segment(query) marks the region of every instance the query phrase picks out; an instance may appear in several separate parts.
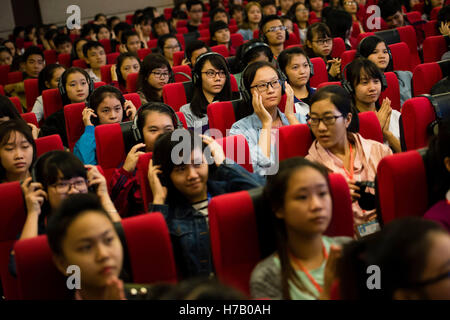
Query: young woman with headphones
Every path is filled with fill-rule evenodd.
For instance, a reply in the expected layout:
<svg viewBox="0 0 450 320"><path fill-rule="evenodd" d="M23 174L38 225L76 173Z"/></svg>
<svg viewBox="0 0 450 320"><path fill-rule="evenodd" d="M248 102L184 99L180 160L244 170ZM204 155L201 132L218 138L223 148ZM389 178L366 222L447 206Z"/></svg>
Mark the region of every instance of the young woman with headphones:
<svg viewBox="0 0 450 320"><path fill-rule="evenodd" d="M385 144L390 146L396 152L401 152L399 119L400 121L400 112L392 109L388 98L385 98L380 106L379 101L379 97L382 91L386 89L387 85L384 75L373 62L365 58L357 58L344 68L342 78L343 87L351 94L356 108L358 112L372 111L376 112L383 134Z"/></svg>
<svg viewBox="0 0 450 320"><path fill-rule="evenodd" d="M163 102L162 91L163 86L168 83L173 82L173 73L169 62L161 54L153 53L146 56L144 59L139 72L138 83L138 93L141 99L142 104L149 102Z"/></svg>
<svg viewBox="0 0 450 320"><path fill-rule="evenodd" d="M388 72L393 71L393 61L391 52L386 42L381 38L374 35L362 39L357 48L356 57L363 57L368 59L377 65L378 68L383 72ZM407 100L412 97L412 73L409 71L396 71L394 72L398 80L400 92L400 98L401 106Z"/></svg>
<svg viewBox="0 0 450 320"><path fill-rule="evenodd" d="M135 73L139 73L141 66L141 62L139 58L135 54L128 52L119 55L116 64L111 67L111 75L112 81L111 85L117 88L124 94L128 93L126 86L126 81L128 74Z"/></svg>
<svg viewBox="0 0 450 320"><path fill-rule="evenodd" d="M183 50L181 45L177 38L174 34L166 34L159 37L157 42L157 46L161 55L163 55L169 63L172 68L173 66L173 56L174 52L178 52L182 50Z"/></svg>
<svg viewBox="0 0 450 320"><path fill-rule="evenodd" d="M254 30L259 30L259 24L262 18L262 10L261 6L258 2L252 1L245 6L244 15L244 21L240 28L237 32L243 36L244 41L253 39L253 34Z"/></svg>
<svg viewBox="0 0 450 320"><path fill-rule="evenodd" d="M158 136L166 132L171 132L183 126L173 109L168 105L161 102L151 102L142 106L137 113L132 127L133 135L136 144L129 152L122 166L115 169L111 177L109 185L111 192L111 196L121 215L126 216L135 215L139 213L144 213L141 190L135 175L135 170L139 156L147 152L153 152L154 145Z"/></svg>
<svg viewBox="0 0 450 320"><path fill-rule="evenodd" d="M298 47L294 47L285 50L281 53L277 60L281 70L285 75L294 92L294 96L295 112L306 116L309 112L309 107L310 99L317 89L310 87L309 81L314 72L313 65L304 51Z"/></svg>
<svg viewBox="0 0 450 320"><path fill-rule="evenodd" d="M281 72L268 62L259 61L251 64L244 70L242 78L241 90L241 95L243 99L243 107L254 110L252 114L234 123L231 128L229 135L236 135L240 134L244 135L248 143L252 156L252 160L254 172L264 176L270 168L277 164L276 141L279 127L287 125L302 123L306 123L305 117L299 114L294 113L294 92ZM281 112L278 107L285 90L287 97L285 113Z"/></svg>
<svg viewBox="0 0 450 320"><path fill-rule="evenodd" d="M85 128L84 133L76 143L74 147L74 153L84 164L97 165L96 154L95 125L119 123L126 119L133 120L136 113L136 108L130 100L126 100L118 89L109 85L98 87L90 96L89 103L83 111L82 115Z"/></svg>
<svg viewBox="0 0 450 320"><path fill-rule="evenodd" d="M185 116L188 128L196 128L201 127L203 132L209 128L208 124L207 107L210 103L217 101L230 101L232 97L229 68L225 59L222 55L214 52L208 52L201 55L197 58L196 63L192 72L192 79L194 90L191 102L182 106L180 110Z"/></svg>

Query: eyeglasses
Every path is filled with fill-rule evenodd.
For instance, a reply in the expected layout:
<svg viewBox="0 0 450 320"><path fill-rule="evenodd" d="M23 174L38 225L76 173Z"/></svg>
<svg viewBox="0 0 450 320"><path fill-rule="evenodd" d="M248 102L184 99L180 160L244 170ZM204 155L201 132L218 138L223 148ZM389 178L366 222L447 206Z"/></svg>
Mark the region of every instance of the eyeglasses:
<svg viewBox="0 0 450 320"><path fill-rule="evenodd" d="M306 118L310 126L319 126L321 120L326 126L329 126L335 124L337 118L344 117L342 114L338 116L331 116L333 115L323 117L323 118L316 117L312 117L308 115L307 114Z"/></svg>
<svg viewBox="0 0 450 320"><path fill-rule="evenodd" d="M178 45L174 46L165 46L164 49L173 50L180 49L180 46Z"/></svg>
<svg viewBox="0 0 450 320"><path fill-rule="evenodd" d="M324 44L328 44L328 45L332 43L332 38L329 38L325 39L314 40L311 42L316 42L320 45L323 46Z"/></svg>
<svg viewBox="0 0 450 320"><path fill-rule="evenodd" d="M281 85L281 80L279 79L276 80L274 80L264 83L255 85L250 87L250 89L255 88L256 88L259 93L263 93L267 91L270 85L272 88L273 89L278 89Z"/></svg>
<svg viewBox="0 0 450 320"><path fill-rule="evenodd" d="M350 5L357 4L357 2L355 1L344 1L343 4L346 5Z"/></svg>
<svg viewBox="0 0 450 320"><path fill-rule="evenodd" d="M280 30L285 31L287 28L283 25L279 26L275 26L268 29L267 29L266 33L271 32L275 32Z"/></svg>
<svg viewBox="0 0 450 320"><path fill-rule="evenodd" d="M71 187L74 187L77 191L82 192L86 191L87 189L87 182L84 178L80 178L74 181L68 180L59 182L52 185L51 186L55 187L57 193L62 194L68 193L70 191Z"/></svg>
<svg viewBox="0 0 450 320"><path fill-rule="evenodd" d="M155 75L155 76L161 78L159 79L163 79L169 77L169 73L167 72L152 72L154 71L150 72Z"/></svg>
<svg viewBox="0 0 450 320"><path fill-rule="evenodd" d="M208 70L204 72L200 72L203 74L207 74L205 75L209 78L215 78L218 74L220 78L225 78L227 74L226 73L224 70L216 71L210 70Z"/></svg>

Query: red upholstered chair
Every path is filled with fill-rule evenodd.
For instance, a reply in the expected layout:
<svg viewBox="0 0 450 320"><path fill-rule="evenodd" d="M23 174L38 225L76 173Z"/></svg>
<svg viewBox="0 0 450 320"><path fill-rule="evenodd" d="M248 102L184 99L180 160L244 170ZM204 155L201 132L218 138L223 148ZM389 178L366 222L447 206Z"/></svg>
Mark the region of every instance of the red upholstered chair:
<svg viewBox="0 0 450 320"><path fill-rule="evenodd" d="M111 67L114 65L112 64L108 64L104 66L103 65L100 69L101 73L101 80L107 84L109 84L112 82L111 71Z"/></svg>
<svg viewBox="0 0 450 320"><path fill-rule="evenodd" d="M4 95L3 96L5 95L4 88L1 84L0 87L0 95Z"/></svg>
<svg viewBox="0 0 450 320"><path fill-rule="evenodd" d="M385 72L385 76L388 86L383 92L382 91L379 98L380 106L384 98L388 97L390 99L391 103L391 107L396 110L399 111L401 110L401 106L400 95L399 85L397 77L394 72Z"/></svg>
<svg viewBox="0 0 450 320"><path fill-rule="evenodd" d="M318 85L317 88L318 89L319 89L326 86L333 85L339 85L340 87L341 83L340 81L334 81L332 82L324 82Z"/></svg>
<svg viewBox="0 0 450 320"><path fill-rule="evenodd" d="M310 85L313 87L317 87L320 83L329 81L328 80L328 74L325 63L322 58L314 58L310 59L313 64L314 68L314 74L310 79Z"/></svg>
<svg viewBox="0 0 450 320"><path fill-rule="evenodd" d="M84 69L88 68L87 63L82 59L77 59L73 61L72 64L73 67L78 67Z"/></svg>
<svg viewBox="0 0 450 320"><path fill-rule="evenodd" d="M237 48L243 44L244 43L243 36L239 33L232 33L230 37L231 39L231 43L233 47Z"/></svg>
<svg viewBox="0 0 450 320"><path fill-rule="evenodd" d="M375 112L371 111L364 112L358 113L359 121L359 132L363 138L377 141L383 144L383 136L380 124Z"/></svg>
<svg viewBox="0 0 450 320"><path fill-rule="evenodd" d="M164 17L167 19L165 20L169 20L171 18L172 14L172 12L173 8L164 8L163 13L164 11Z"/></svg>
<svg viewBox="0 0 450 320"><path fill-rule="evenodd" d="M346 65L354 60L356 54L356 50L346 50L348 51L344 51L341 56L341 69L343 69Z"/></svg>
<svg viewBox="0 0 450 320"><path fill-rule="evenodd" d="M64 150L64 147L60 136L56 134L52 135L51 135L39 138L35 140L36 146L36 156L38 157L43 154L50 151L55 150Z"/></svg>
<svg viewBox="0 0 450 320"><path fill-rule="evenodd" d="M17 97L11 97L9 98L10 100L14 105L20 114L23 112L23 109L19 98Z"/></svg>
<svg viewBox="0 0 450 320"><path fill-rule="evenodd" d="M176 283L177 279L172 247L168 230L163 216L159 213L151 213L122 220L123 227L127 245L132 275L134 283L145 283L149 284L161 282ZM53 263L51 252L45 235L37 237L18 241L15 247L20 297L25 300L68 299L73 298L72 293L66 289L66 281L63 275L58 271Z"/></svg>
<svg viewBox="0 0 450 320"><path fill-rule="evenodd" d="M10 253L13 247L19 233L21 231L26 219L25 206L23 195L19 182L13 182L9 183L4 183L0 184L0 269L0 277L3 288L3 295L9 300L19 299L19 296L17 284L17 279L11 275L8 268Z"/></svg>
<svg viewBox="0 0 450 320"><path fill-rule="evenodd" d="M447 50L447 44L445 39L444 36L440 35L435 35L437 36L431 36L426 38L423 43L423 53L424 63L440 61L442 56Z"/></svg>
<svg viewBox="0 0 450 320"><path fill-rule="evenodd" d="M163 101L170 106L176 111L177 111L185 104L189 102L192 98L192 94L193 86L191 81L186 82L176 83L170 83L163 86Z"/></svg>
<svg viewBox="0 0 450 320"><path fill-rule="evenodd" d="M408 46L410 50L411 67L413 68L419 64L421 63L418 53L416 33L413 26L409 25L405 26L396 28L399 34L400 38L401 41L406 43Z"/></svg>
<svg viewBox="0 0 450 320"><path fill-rule="evenodd" d="M173 58L174 66L182 65L181 64L182 60L184 59L184 55L185 55L184 51L177 51L179 52L174 52L173 54Z"/></svg>
<svg viewBox="0 0 450 320"><path fill-rule="evenodd" d="M96 152L98 164L103 168L106 179L109 181L114 170L124 161L126 156L125 151L125 145L120 124L116 123L114 124L110 124L100 125L95 128Z"/></svg>
<svg viewBox="0 0 450 320"><path fill-rule="evenodd" d="M214 197L209 204L210 234L213 260L217 276L223 282L240 290L249 295L249 281L252 270L262 258L262 252L265 248L261 243L260 227L258 222L261 217L260 211L256 209L265 205L261 201L261 189L253 189L255 190L237 192ZM333 217L329 227L325 234L331 236L343 235L353 237L353 215L351 205L351 200L348 186L344 178L338 174L330 174L331 191L333 200ZM272 247L276 245L271 242Z"/></svg>
<svg viewBox="0 0 450 320"><path fill-rule="evenodd" d="M37 98L40 94L39 93L38 79L27 79L25 80L24 81L24 85L26 97L27 111L31 112L32 109Z"/></svg>
<svg viewBox="0 0 450 320"><path fill-rule="evenodd" d="M394 70L403 70L412 71L413 69L410 62L410 53L409 48L407 44L403 42L393 44L389 45L389 48L391 52L393 61L393 66Z"/></svg>
<svg viewBox="0 0 450 320"><path fill-rule="evenodd" d="M63 66L67 68L70 68L72 65L72 61L69 53L62 53L58 55L58 63Z"/></svg>
<svg viewBox="0 0 450 320"><path fill-rule="evenodd" d="M447 64L441 64L434 62L429 62L431 63L426 63L418 65L414 70L413 75L413 91L415 97L422 94L428 94L435 83L443 78L443 71L441 65L443 66Z"/></svg>
<svg viewBox="0 0 450 320"><path fill-rule="evenodd" d="M414 150L428 146L428 142L429 138L427 130L429 124L436 119L435 112L429 100L424 97L415 97L406 101L403 106L401 112L401 134L402 150Z"/></svg>
<svg viewBox="0 0 450 320"><path fill-rule="evenodd" d="M140 60L143 60L146 56L152 52L151 48L143 48L138 50L138 56Z"/></svg>
<svg viewBox="0 0 450 320"><path fill-rule="evenodd" d="M39 126L35 113L31 112L27 113L22 113L21 116L27 123L35 124L34 125L39 128Z"/></svg>
<svg viewBox="0 0 450 320"><path fill-rule="evenodd" d="M188 26L187 25L187 20L185 19L181 20L178 20L176 26L176 28L180 28Z"/></svg>
<svg viewBox="0 0 450 320"><path fill-rule="evenodd" d="M179 65L173 67L172 70L174 74L174 78L175 82L178 82L191 81L191 68L187 65Z"/></svg>
<svg viewBox="0 0 450 320"><path fill-rule="evenodd" d="M0 67L0 85L4 85L8 83L7 81L8 79L8 74L10 70L10 66L8 65L3 65L1 66Z"/></svg>
<svg viewBox="0 0 450 320"><path fill-rule="evenodd" d="M181 122L182 122L184 128L186 129L188 128L187 125L186 119L183 113L181 112L176 112L176 114Z"/></svg>
<svg viewBox="0 0 450 320"><path fill-rule="evenodd" d="M42 96L44 109L44 119L48 118L51 115L55 112L62 109L63 107L62 98L58 89L47 89L42 92Z"/></svg>
<svg viewBox="0 0 450 320"><path fill-rule="evenodd" d="M333 57L341 57L342 53L346 51L346 49L345 44L343 39L339 37L335 37L334 39L333 37L333 47L331 55Z"/></svg>
<svg viewBox="0 0 450 320"><path fill-rule="evenodd" d="M214 128L220 130L223 137L227 136L227 130L229 130L235 121L239 120L235 118L235 110L238 106L238 101L225 101L223 102L218 102L208 105L207 110L208 120L210 129Z"/></svg>
<svg viewBox="0 0 450 320"><path fill-rule="evenodd" d="M406 12L405 15L406 15L409 22L412 23L418 22L422 20L421 13L422 12L416 11L409 11L411 12Z"/></svg>
<svg viewBox="0 0 450 320"><path fill-rule="evenodd" d="M149 163L152 158L152 152L151 152L140 155L136 167L136 177L141 190L142 198L144 209L144 211L148 211L148 205L153 199L153 198L148 178L148 169Z"/></svg>
<svg viewBox="0 0 450 320"><path fill-rule="evenodd" d="M188 31L187 27L177 27L176 30L177 34L184 34L188 33Z"/></svg>
<svg viewBox="0 0 450 320"><path fill-rule="evenodd" d="M130 92L134 93L137 92L138 88L137 89L139 73L131 73L127 75L126 83L127 91Z"/></svg>
<svg viewBox="0 0 450 320"><path fill-rule="evenodd" d="M300 40L299 39L295 33L289 33L289 38L286 40L285 41L283 45L284 45L284 48L286 48L291 45L296 45L300 44Z"/></svg>
<svg viewBox="0 0 450 320"><path fill-rule="evenodd" d="M97 81L99 82L95 82L94 85L94 89L97 89L98 87L106 85L106 83L102 81Z"/></svg>
<svg viewBox="0 0 450 320"><path fill-rule="evenodd" d="M431 10L430 15L430 20L436 20L439 12L442 7L440 6L438 7L436 7ZM448 6L448 2L447 0L447 4Z"/></svg>
<svg viewBox="0 0 450 320"><path fill-rule="evenodd" d="M142 103L140 98L138 94L136 93L127 93L129 94L124 94L124 98L127 100L131 100L135 107L138 109L141 107Z"/></svg>
<svg viewBox="0 0 450 320"><path fill-rule="evenodd" d="M284 126L279 129L279 157L280 161L289 158L297 156L305 157L308 153L308 151L313 141L311 133L308 125L304 124L299 124L295 125Z"/></svg>
<svg viewBox="0 0 450 320"><path fill-rule="evenodd" d="M115 64L118 56L120 55L120 52L113 52L108 54L107 55L107 64Z"/></svg>
<svg viewBox="0 0 450 320"><path fill-rule="evenodd" d="M208 38L208 39L210 38L210 34L209 29L200 29L202 30L198 30L199 34L199 38Z"/></svg>
<svg viewBox="0 0 450 320"><path fill-rule="evenodd" d="M436 36L441 35L436 27L437 20L430 20L432 21L428 21L424 26L425 37L427 38L432 36Z"/></svg>
<svg viewBox="0 0 450 320"><path fill-rule="evenodd" d="M16 83L23 81L23 73L20 71L16 71L14 72L9 72L7 75L7 84L11 84Z"/></svg>
<svg viewBox="0 0 450 320"><path fill-rule="evenodd" d="M250 152L248 144L244 136L242 135L232 135L234 136L229 136L216 140L223 148L226 157L232 160L243 167L245 169L250 172L253 172L253 167L252 165Z"/></svg>
<svg viewBox="0 0 450 320"><path fill-rule="evenodd" d="M152 49L157 47L157 39L152 39L148 41L147 44L148 48Z"/></svg>
<svg viewBox="0 0 450 320"><path fill-rule="evenodd" d="M224 45L216 45L211 47L211 51L216 52L220 54L224 57L229 57L229 53L228 48Z"/></svg>
<svg viewBox="0 0 450 320"><path fill-rule="evenodd" d="M108 54L112 52L111 44L111 40L109 39L101 39L103 40L99 40L99 41L102 45L104 48L106 54Z"/></svg>
<svg viewBox="0 0 450 320"><path fill-rule="evenodd" d="M427 182L425 168L422 157L419 152L414 150L385 157L380 162L377 169L377 191L381 212L382 219L385 224L395 219L407 216L423 216L428 207L428 201Z"/></svg>
<svg viewBox="0 0 450 320"><path fill-rule="evenodd" d="M181 46L181 50L184 50L185 48L185 43L184 34L177 34L175 35L179 42L180 42Z"/></svg>
<svg viewBox="0 0 450 320"><path fill-rule="evenodd" d="M85 103L74 103L76 104L71 104L64 106L64 113L68 143L69 148L73 152L74 147L76 143L80 138L84 131L84 126L82 118L82 112L85 107Z"/></svg>
<svg viewBox="0 0 450 320"><path fill-rule="evenodd" d="M44 53L44 58L47 65L52 64L58 63L57 62L57 54L56 50L51 49L53 50L44 50L43 55Z"/></svg>

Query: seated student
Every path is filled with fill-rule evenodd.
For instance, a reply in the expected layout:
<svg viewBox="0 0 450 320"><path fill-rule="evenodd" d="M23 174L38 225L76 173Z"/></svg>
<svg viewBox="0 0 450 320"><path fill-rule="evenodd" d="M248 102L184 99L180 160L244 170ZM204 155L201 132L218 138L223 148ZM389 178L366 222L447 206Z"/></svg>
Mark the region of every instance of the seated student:
<svg viewBox="0 0 450 320"><path fill-rule="evenodd" d="M86 71L91 78L95 82L101 82L101 74L100 70L102 66L106 65L107 62L106 55L104 48L99 42L95 41L88 41L83 47L83 52L84 58L89 67Z"/></svg>
<svg viewBox="0 0 450 320"><path fill-rule="evenodd" d="M44 50L56 50L56 48L53 41L55 37L59 34L57 30L52 28L51 28L46 31L44 37L41 39L43 40L42 43L44 47ZM84 31L83 28L82 31Z"/></svg>
<svg viewBox="0 0 450 320"><path fill-rule="evenodd" d="M339 245L352 239L345 237L329 237L323 235L331 222L333 206L327 169L320 165L299 157L294 157L280 162L280 168L276 175L268 176L267 183L264 189L264 196L271 213L271 217L277 237L277 251L257 264L251 275L250 284L250 291L253 298L287 299L293 300L329 299L333 277L327 279L328 275L335 275L332 268L336 261L341 249Z"/></svg>
<svg viewBox="0 0 450 320"><path fill-rule="evenodd" d="M64 72L65 71L65 67L61 65L57 64L51 64L46 66L45 66L43 70L39 73L38 81L39 89L40 96L38 96L33 106L32 112L35 113L38 122L42 120L44 115L44 109L42 97L42 92L45 90L58 88L59 79Z"/></svg>
<svg viewBox="0 0 450 320"><path fill-rule="evenodd" d="M376 141L364 139L358 132L358 119L353 110L351 98L345 89L339 86L326 86L318 90L312 98L308 120L312 132L316 138L308 152L307 159L321 163L331 172L342 174L347 180L352 198L353 204L354 222L356 226L371 223L372 227L376 230L376 215L375 204L365 200L362 209L358 200L367 188L360 188L355 184L360 181L374 182L378 164L383 157L393 154L390 148ZM374 194L373 187L369 187L369 193ZM360 232L356 235L363 236Z"/></svg>
<svg viewBox="0 0 450 320"><path fill-rule="evenodd" d="M163 35L158 38L157 46L159 50L159 53L164 56L169 63L172 68L174 63L173 59L173 56L174 52L178 52L182 50L182 47L178 40L176 36L172 34L165 34L167 35Z"/></svg>
<svg viewBox="0 0 450 320"><path fill-rule="evenodd" d="M218 20L220 21L212 22L209 27L211 42L210 41L211 46L220 45L225 45L227 48L230 56L234 56L236 53L236 49L232 46L231 41L230 31L228 25L224 22L222 20Z"/></svg>
<svg viewBox="0 0 450 320"><path fill-rule="evenodd" d="M422 16L422 20L429 21L431 20L430 15L432 10L437 7L443 7L445 2L444 0L428 0L424 2L423 12Z"/></svg>
<svg viewBox="0 0 450 320"><path fill-rule="evenodd" d="M263 16L276 15L277 15L277 10L275 1L271 0L264 0L260 1Z"/></svg>
<svg viewBox="0 0 450 320"><path fill-rule="evenodd" d="M222 8L219 7L212 10L210 10L209 14L211 25L213 22L222 21L228 25L230 24L230 19L228 14L226 10Z"/></svg>
<svg viewBox="0 0 450 320"><path fill-rule="evenodd" d="M300 2L295 2L291 7L288 14L292 17L294 23L296 23L299 29L300 37L300 41L303 45L306 41L306 37L307 29L309 25L308 21L309 19L309 7L306 3L304 4Z"/></svg>
<svg viewBox="0 0 450 320"><path fill-rule="evenodd" d="M280 0L280 7L279 9L282 15L287 15L290 9L294 3L294 0Z"/></svg>
<svg viewBox="0 0 450 320"><path fill-rule="evenodd" d="M73 62L75 60L80 59L85 60L85 58L83 52L83 47L88 41L88 40L81 38L80 38L76 40L75 41L73 45L71 57L71 62Z"/></svg>
<svg viewBox="0 0 450 320"><path fill-rule="evenodd" d="M253 34L254 30L259 30L259 25L261 21L262 17L262 10L261 6L258 2L254 1L249 1L245 7L245 17L243 22L240 28L237 32L243 36L244 41L253 39Z"/></svg>
<svg viewBox="0 0 450 320"><path fill-rule="evenodd" d="M186 4L187 11L188 21L186 26L188 30L188 32L194 32L198 30L198 27L201 23L202 18L204 9L204 7L203 3L199 0L188 0Z"/></svg>
<svg viewBox="0 0 450 320"><path fill-rule="evenodd" d="M74 153L83 163L95 165L97 164L96 154L95 125L119 123L126 119L133 120L136 113L136 108L130 100L125 100L120 90L110 85L106 85L100 87L93 91L89 98L89 106L84 109L82 114L85 130L83 134L74 146Z"/></svg>
<svg viewBox="0 0 450 320"><path fill-rule="evenodd" d="M252 39L239 47L236 54L237 58L235 68L234 66L235 71L234 75L240 90L241 88L241 82L242 74L245 68L250 64L257 61L262 61L273 62L273 54L269 46L265 43L258 39Z"/></svg>
<svg viewBox="0 0 450 320"><path fill-rule="evenodd" d="M31 129L26 122L20 119L9 120L0 124L0 183L18 181L22 183L26 178L30 176L30 169L36 157L36 146Z"/></svg>
<svg viewBox="0 0 450 320"><path fill-rule="evenodd" d="M425 213L424 218L434 220L440 223L446 230L450 232L450 144L448 143L450 138L450 119L448 117L439 123L438 135L434 137L430 142L425 159L425 163L427 171L427 185L429 186L428 197L431 208Z"/></svg>
<svg viewBox="0 0 450 320"><path fill-rule="evenodd" d="M107 23L107 19L106 15L102 13L99 13L95 15L94 20L94 24L99 25L105 25Z"/></svg>
<svg viewBox="0 0 450 320"><path fill-rule="evenodd" d="M229 11L229 16L233 19L234 19L239 29L244 21L244 8L241 4L237 4L235 5L231 5Z"/></svg>
<svg viewBox="0 0 450 320"><path fill-rule="evenodd" d="M117 25L113 28L116 39L119 43L122 43L122 34L128 31L132 31L132 29L130 25L128 23L124 22L119 22L121 23L115 24Z"/></svg>
<svg viewBox="0 0 450 320"><path fill-rule="evenodd" d="M357 58L346 66L346 81L350 87L354 104L358 112L372 111L376 112L383 133L384 143L392 148L396 152L401 152L400 137L400 112L391 108L389 99L385 98L380 107L379 97L383 89L383 84L386 80L381 72L375 64L366 58Z"/></svg>
<svg viewBox="0 0 450 320"><path fill-rule="evenodd" d="M147 43L151 38L152 28L151 24L152 20L151 19L148 15L144 15L136 19L136 22L134 26L137 34L138 34L139 38L142 43L142 48L147 48Z"/></svg>
<svg viewBox="0 0 450 320"><path fill-rule="evenodd" d="M230 101L232 97L229 68L225 59L221 54L213 52L209 52L199 56L192 72L193 78L193 93L191 102L184 105L179 110L184 114L188 128L201 128L203 133L209 128L207 112L207 106L216 101Z"/></svg>
<svg viewBox="0 0 450 320"><path fill-rule="evenodd" d="M212 197L227 193L254 188L261 185L261 179L248 172L239 165L225 158L222 147L211 137L195 135L192 131L182 129L176 132L178 139L170 133L165 133L157 138L154 147L153 158L150 162L148 176L153 196L153 202L149 208L149 212L161 212L165 217L171 236L177 265L183 278L199 275L209 275L213 272L208 223L208 203ZM179 148L179 142L184 144L186 153L176 153L174 148ZM211 153L204 151L208 145ZM178 156L174 158L170 154L175 154ZM207 158L210 153L212 157Z"/></svg>
<svg viewBox="0 0 450 320"><path fill-rule="evenodd" d="M331 54L333 46L333 40L331 36L331 31L325 23L315 23L308 27L306 45L304 48L309 58L319 57L322 58L327 66L328 76L328 81L336 81L340 79L341 58L332 58Z"/></svg>
<svg viewBox="0 0 450 320"><path fill-rule="evenodd" d="M1 45L3 46L0 46L0 66L6 65L11 66L13 62L13 56L9 48L5 46Z"/></svg>
<svg viewBox="0 0 450 320"><path fill-rule="evenodd" d="M393 66L392 56L386 42L381 38L377 36L370 36L363 39L358 46L356 54L356 57L360 56L368 59L377 65L378 68L383 72L393 71ZM412 89L412 73L409 71L394 71L394 72L397 77L399 85L401 105L407 100L411 98L413 94Z"/></svg>
<svg viewBox="0 0 450 320"><path fill-rule="evenodd" d="M137 93L139 94L142 104L149 102L163 102L162 91L163 86L168 83L173 81L173 73L169 62L160 54L153 53L146 56L141 66L138 79L138 89Z"/></svg>
<svg viewBox="0 0 450 320"><path fill-rule="evenodd" d="M323 0L308 0L305 2L309 5L311 12L314 12L317 18L320 19L322 18L323 2Z"/></svg>
<svg viewBox="0 0 450 320"><path fill-rule="evenodd" d="M107 24L111 31L113 31L115 26L122 21L120 19L118 16L113 16L107 19Z"/></svg>
<svg viewBox="0 0 450 320"><path fill-rule="evenodd" d="M173 29L168 21L166 20L164 16L159 16L161 17L156 18L151 22L151 26L153 33L155 36L155 38L159 38L163 35L171 33L172 34L176 33Z"/></svg>
<svg viewBox="0 0 450 320"><path fill-rule="evenodd" d="M187 20L187 14L186 3L178 3L174 8L172 11L172 14L170 20L170 24L173 30L176 30L177 24L178 21L183 20ZM184 9L180 9L180 4L183 8L184 6Z"/></svg>
<svg viewBox="0 0 450 320"><path fill-rule="evenodd" d="M295 112L305 116L309 114L309 107L310 101L316 89L311 87L309 83L310 78L313 73L312 70L312 64L303 49L296 47L292 47L281 52L281 53L277 60L281 70L287 77L287 81L291 86L294 92L294 96Z"/></svg>
<svg viewBox="0 0 450 320"><path fill-rule="evenodd" d="M352 242L344 246L340 260L337 266L337 276L340 280L340 298L344 300L365 300L369 301L380 300L450 300L449 280L450 234L435 222L417 217L409 217L395 220L388 224L379 232L357 241ZM376 289L365 285L367 281L367 271L370 265L377 265L381 271L381 287Z"/></svg>
<svg viewBox="0 0 450 320"><path fill-rule="evenodd" d="M283 25L285 26L288 33L292 33L294 32L293 21L291 17L286 15L280 17Z"/></svg>
<svg viewBox="0 0 450 320"><path fill-rule="evenodd" d="M258 61L249 65L244 72L242 77L244 87L240 89L243 91L244 102L242 107L247 109L250 115L234 123L231 128L229 135L235 135L242 134L247 140L250 150L254 172L260 175L266 175L278 163L277 143L278 133L277 129L283 126L292 124L305 123L305 117L299 114L294 113L294 93L291 87L286 81L283 84L283 78L279 71L270 62ZM285 87L287 97L285 113L281 112L278 107L283 93L283 87Z"/></svg>
<svg viewBox="0 0 450 320"><path fill-rule="evenodd" d="M37 47L33 46L26 49L22 57L23 65L23 80L34 78L37 78L39 74L45 66L45 61L43 52ZM15 96L19 98L25 112L26 110L26 98L24 86L24 82L22 80L21 82L10 84L6 84L4 87L5 94L9 96Z"/></svg>
<svg viewBox="0 0 450 320"><path fill-rule="evenodd" d="M342 8L351 15L352 21L352 23L357 21L359 29L360 33L364 33L365 32L362 20L361 22L358 18L359 4L354 0L339 0L339 4L341 8Z"/></svg>
<svg viewBox="0 0 450 320"><path fill-rule="evenodd" d="M104 40L110 40L111 52L115 52L117 44L118 44L113 35L109 26L104 24L95 27L95 32L97 41Z"/></svg>
<svg viewBox="0 0 450 320"><path fill-rule="evenodd" d="M111 177L109 185L109 190L111 190L111 196L122 217L144 213L144 208L142 202L141 188L138 184L135 174L135 170L139 156L145 152L140 151L144 147L146 152L153 152L154 144L158 136L166 132L171 132L180 127L178 118L171 107L161 102L151 102L142 106L137 113L135 123L141 137L136 145L129 152L122 166L114 171Z"/></svg>
<svg viewBox="0 0 450 320"><path fill-rule="evenodd" d="M283 24L280 17L276 15L270 15L268 16L264 16L260 24L260 32L262 41L268 44L275 58L279 57L278 56L284 48L284 42L288 37L288 33L286 28Z"/></svg>
<svg viewBox="0 0 450 320"><path fill-rule="evenodd" d="M199 40L195 40L186 45L185 52L185 58L182 63L184 65L188 65L192 68L194 68L197 58L202 54L211 51L209 46L204 43L203 41Z"/></svg>
<svg viewBox="0 0 450 320"><path fill-rule="evenodd" d="M136 54L137 55L138 50L142 48L143 48L142 43L137 32L129 30L130 31L124 31L122 34L121 38L120 53L129 52Z"/></svg>
<svg viewBox="0 0 450 320"><path fill-rule="evenodd" d="M64 34L60 34L56 36L53 41L57 52L59 54L70 54L72 51L72 43L70 37Z"/></svg>
<svg viewBox="0 0 450 320"><path fill-rule="evenodd" d="M357 39L351 38L352 28L352 18L349 12L339 9L334 9L324 12L323 22L325 21L330 30L332 38L340 38L344 41L346 50L350 50L356 43Z"/></svg>
<svg viewBox="0 0 450 320"><path fill-rule="evenodd" d="M111 85L117 88L124 94L128 93L126 86L126 81L128 74L135 73L139 73L141 66L141 62L135 54L128 52L120 54L118 57L116 64L111 67L111 75L112 81Z"/></svg>
<svg viewBox="0 0 450 320"><path fill-rule="evenodd" d="M76 67L72 67L68 69L61 75L58 87L62 100L63 106L68 104L84 102L86 101L93 90L93 82L85 70ZM61 135L60 136L64 146L68 146L64 114L63 108L49 116L41 127L41 135L44 136L55 134Z"/></svg>

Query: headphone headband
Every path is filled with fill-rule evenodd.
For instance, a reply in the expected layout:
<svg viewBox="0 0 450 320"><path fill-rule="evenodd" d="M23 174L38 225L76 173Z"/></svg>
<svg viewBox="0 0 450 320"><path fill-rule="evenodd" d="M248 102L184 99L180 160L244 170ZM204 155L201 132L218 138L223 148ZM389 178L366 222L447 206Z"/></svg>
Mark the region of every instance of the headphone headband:
<svg viewBox="0 0 450 320"><path fill-rule="evenodd" d="M226 68L227 74L228 72L227 78L229 78L229 73L230 73L228 65L226 59L220 54L216 52L212 51L208 52L206 52L197 57L192 73L192 81L194 86L201 78L201 72L200 68L201 62L203 59L207 59L207 57L212 56L217 56L223 59L224 64Z"/></svg>

